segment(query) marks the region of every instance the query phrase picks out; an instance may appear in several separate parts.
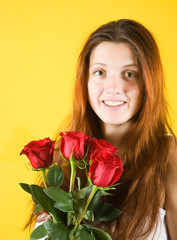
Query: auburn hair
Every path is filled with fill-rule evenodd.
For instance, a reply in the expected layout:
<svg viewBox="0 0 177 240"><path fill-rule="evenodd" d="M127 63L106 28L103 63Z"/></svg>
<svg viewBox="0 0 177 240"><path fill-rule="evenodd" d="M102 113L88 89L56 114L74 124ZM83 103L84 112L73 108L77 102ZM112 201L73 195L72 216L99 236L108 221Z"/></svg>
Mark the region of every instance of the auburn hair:
<svg viewBox="0 0 177 240"><path fill-rule="evenodd" d="M89 71L89 63L91 54L94 48L99 44L106 41L116 43L128 43L132 48L136 56L140 69L143 93L143 101L142 106L138 113L134 117L132 125L128 135L125 139L125 143L123 157L125 162L124 171L120 180L121 183L111 197L107 197L103 200L109 202L120 208L123 213L121 217L111 222L100 224L111 236L115 240L133 240L148 236L156 225L162 200L166 191L166 183L168 163L169 145L169 139L167 133L173 134L168 122L169 119L167 105L164 94L164 85L162 65L158 48L156 43L151 33L142 25L135 21L127 19L122 19L118 21L113 21L103 25L91 34L85 44L78 60L75 85L73 95L73 109L67 130L72 131L83 131L91 137L103 138L101 122L90 106L88 99L88 91L87 87ZM66 181L69 182L69 174L66 174Z"/></svg>
<svg viewBox="0 0 177 240"><path fill-rule="evenodd" d="M73 110L69 130L83 131L91 137L103 138L100 120L91 108L88 99L88 91L87 87L89 71L89 64L90 56L94 48L104 41L119 43L124 42L130 44L137 58L141 74L142 87L143 91L143 103L141 108L134 118L133 123L127 138L125 140L124 155L123 153L125 163L124 172L120 180L121 183L112 197L104 200L112 203L122 210L123 214L120 218L109 223L105 223L104 227L114 240L132 240L148 236L155 227L159 214L159 209L166 190L166 183L168 163L169 143L169 138L165 135L169 133L173 134L168 122L169 117L168 112L167 105L164 94L164 82L162 65L158 47L151 33L142 25L135 21L127 19L122 19L118 21L113 21L103 25L91 34L85 44L78 60L76 78L73 97Z"/></svg>

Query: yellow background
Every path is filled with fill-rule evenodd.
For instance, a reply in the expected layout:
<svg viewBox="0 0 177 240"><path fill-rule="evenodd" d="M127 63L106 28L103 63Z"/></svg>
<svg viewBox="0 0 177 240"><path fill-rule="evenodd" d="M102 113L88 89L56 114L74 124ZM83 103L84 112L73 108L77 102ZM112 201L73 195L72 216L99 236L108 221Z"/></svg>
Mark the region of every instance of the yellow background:
<svg viewBox="0 0 177 240"><path fill-rule="evenodd" d="M176 94L177 81L176 77L177 65L177 4L175 0L101 0L64 0L0 0L0 78L1 84L0 91L0 117L1 121L0 128L0 165L1 169L0 178L0 200L0 230L1 228L0 240L14 239L23 240L29 239L28 231L23 232L22 227L28 213L28 204L29 196L18 185L19 182L33 183L35 177L35 173L28 170L25 166L27 159L18 155L25 144L32 140L47 137L55 138L54 137L63 119L70 110L72 89L76 63L81 48L85 40L89 33L100 25L109 21L124 18L130 18L141 22L152 31L159 45L163 63L166 80L166 85L168 100L172 110L171 114L174 132L177 133L177 121Z"/></svg>

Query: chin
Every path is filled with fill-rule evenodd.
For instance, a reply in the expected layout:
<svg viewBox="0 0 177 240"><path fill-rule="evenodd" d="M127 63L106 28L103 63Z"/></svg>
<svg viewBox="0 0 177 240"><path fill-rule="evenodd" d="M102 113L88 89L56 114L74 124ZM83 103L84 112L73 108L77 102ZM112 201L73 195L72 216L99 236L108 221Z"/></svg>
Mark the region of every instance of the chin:
<svg viewBox="0 0 177 240"><path fill-rule="evenodd" d="M102 119L102 121L105 126L108 125L106 126L119 127L123 127L127 126L125 127L130 127L132 124L132 119L119 119L119 121L111 119L107 120L109 119Z"/></svg>

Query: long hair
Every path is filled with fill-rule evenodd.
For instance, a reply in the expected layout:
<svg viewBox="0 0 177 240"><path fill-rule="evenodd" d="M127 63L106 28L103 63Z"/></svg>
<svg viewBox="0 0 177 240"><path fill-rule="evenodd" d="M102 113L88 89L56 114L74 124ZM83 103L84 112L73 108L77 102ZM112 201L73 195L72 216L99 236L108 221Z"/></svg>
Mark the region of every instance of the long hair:
<svg viewBox="0 0 177 240"><path fill-rule="evenodd" d="M146 28L136 21L125 19L117 21L113 21L100 27L90 35L83 48L78 60L76 78L73 95L73 109L67 130L72 131L83 131L91 137L103 138L101 125L101 121L91 108L88 99L88 90L87 88L90 56L94 48L99 44L106 41L117 43L124 42L130 44L136 56L139 65L143 92L143 100L142 107L136 115L128 135L125 140L123 156L125 162L124 171L120 181L121 183L111 197L104 200L110 202L122 210L123 214L119 219L102 225L114 240L130 240L137 239L148 236L155 226L159 215L159 210L166 188L166 183L168 163L169 142L166 134L172 132L168 123L168 114L167 105L164 94L163 71L159 51L156 43L150 32ZM69 174L66 174L66 182L69 182Z"/></svg>
<svg viewBox="0 0 177 240"><path fill-rule="evenodd" d="M122 210L123 214L121 218L115 221L105 224L106 229L114 239L125 240L132 239L137 239L143 236L148 236L154 227L159 215L159 210L166 188L166 182L168 162L169 143L167 133L173 134L168 122L169 117L168 114L167 105L164 94L164 85L162 65L158 48L156 43L152 35L146 28L136 21L125 19L117 21L113 21L100 27L90 35L83 48L78 61L76 78L73 97L73 110L69 130L83 131L92 137L102 138L101 124L100 120L91 108L88 99L88 88L87 90L89 64L90 56L94 48L99 44L106 41L118 43L123 42L130 44L133 49L137 59L141 73L141 77L143 92L143 101L141 109L136 115L129 133L129 137L126 138L123 157L125 162L124 171L121 181L122 184L118 187L114 196L107 200L113 203Z"/></svg>

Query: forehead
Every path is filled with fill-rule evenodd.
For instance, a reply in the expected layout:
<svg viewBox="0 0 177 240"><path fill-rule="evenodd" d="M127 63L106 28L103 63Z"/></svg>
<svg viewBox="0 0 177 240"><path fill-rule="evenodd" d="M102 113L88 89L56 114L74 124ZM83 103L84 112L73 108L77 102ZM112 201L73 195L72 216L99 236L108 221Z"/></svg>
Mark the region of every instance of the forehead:
<svg viewBox="0 0 177 240"><path fill-rule="evenodd" d="M122 65L137 64L137 58L133 49L130 44L122 42L118 43L114 42L106 42L106 41L97 45L93 50L90 57L90 66L97 63L105 63L109 65L110 64L118 65Z"/></svg>

